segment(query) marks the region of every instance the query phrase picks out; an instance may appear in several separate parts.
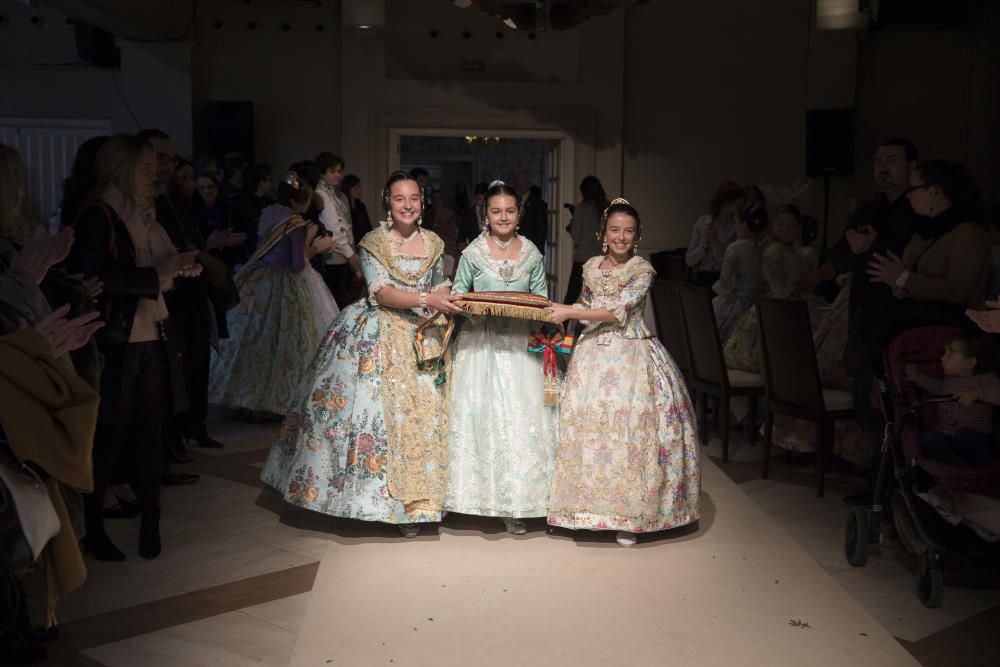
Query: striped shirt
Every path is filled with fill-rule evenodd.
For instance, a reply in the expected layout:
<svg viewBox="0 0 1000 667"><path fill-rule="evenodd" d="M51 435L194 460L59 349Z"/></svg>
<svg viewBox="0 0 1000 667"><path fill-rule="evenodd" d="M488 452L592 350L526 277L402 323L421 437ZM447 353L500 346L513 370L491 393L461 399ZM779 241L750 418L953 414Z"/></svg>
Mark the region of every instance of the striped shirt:
<svg viewBox="0 0 1000 667"><path fill-rule="evenodd" d="M973 389L980 389L980 399L969 405L960 405L956 402L937 404L937 420L932 428L943 433L953 433L960 429L967 429L985 433L993 433L993 405L1000 405L1000 379L993 372L968 377L948 376L941 378L932 378L922 375L915 378L915 383L931 394L952 396Z"/></svg>

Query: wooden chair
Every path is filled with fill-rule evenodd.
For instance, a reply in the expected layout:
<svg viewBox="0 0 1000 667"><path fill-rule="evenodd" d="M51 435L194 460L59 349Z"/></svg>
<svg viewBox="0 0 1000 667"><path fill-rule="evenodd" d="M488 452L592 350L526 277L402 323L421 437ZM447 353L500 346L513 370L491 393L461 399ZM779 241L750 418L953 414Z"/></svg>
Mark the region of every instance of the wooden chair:
<svg viewBox="0 0 1000 667"><path fill-rule="evenodd" d="M758 301L757 306L761 331L761 345L763 372L767 398L768 412L765 427L762 478L767 478L775 413L815 422L817 430L816 460L817 496L824 496L826 465L832 458L835 420L855 418L851 392L823 388L820 376L807 305L805 301L772 299L766 298Z"/></svg>
<svg viewBox="0 0 1000 667"><path fill-rule="evenodd" d="M690 368L688 386L699 395L697 407L702 434L707 444L707 396L718 397L718 426L722 443L722 461L727 464L729 456L729 402L732 397L746 396L750 402L751 440L753 445L756 419L757 399L764 394L763 378L758 374L726 368L710 293L708 289L691 285L678 285L676 289L683 319Z"/></svg>
<svg viewBox="0 0 1000 667"><path fill-rule="evenodd" d="M653 310L659 339L686 378L689 376L690 369L689 356L680 305L677 295L677 289L682 283L657 279L654 283L651 292Z"/></svg>

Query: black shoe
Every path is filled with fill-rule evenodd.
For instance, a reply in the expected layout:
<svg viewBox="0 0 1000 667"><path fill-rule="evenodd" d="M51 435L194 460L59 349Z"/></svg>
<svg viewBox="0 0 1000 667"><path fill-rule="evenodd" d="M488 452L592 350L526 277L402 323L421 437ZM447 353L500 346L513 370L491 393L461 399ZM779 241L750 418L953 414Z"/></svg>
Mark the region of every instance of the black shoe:
<svg viewBox="0 0 1000 667"><path fill-rule="evenodd" d="M162 475L162 484L167 486L174 485L190 485L195 483L200 479L200 475L191 473L163 472Z"/></svg>
<svg viewBox="0 0 1000 667"><path fill-rule="evenodd" d="M138 516L141 512L141 507L139 501L135 500L130 502L119 502L119 504L111 508L106 508L102 510L102 517L109 519L130 519Z"/></svg>
<svg viewBox="0 0 1000 667"><path fill-rule="evenodd" d="M81 542L85 551L89 552L96 560L117 562L126 560L125 554L115 546L106 533L100 533L88 532Z"/></svg>
<svg viewBox="0 0 1000 667"><path fill-rule="evenodd" d="M216 449L224 447L223 443L216 440L207 435L205 435L194 439L199 447Z"/></svg>
<svg viewBox="0 0 1000 667"><path fill-rule="evenodd" d="M842 504L851 507L871 506L873 503L873 496L869 491L864 493L844 496L842 500Z"/></svg>
<svg viewBox="0 0 1000 667"><path fill-rule="evenodd" d="M158 509L157 511L143 517L140 529L139 550L139 555L148 560L156 558L162 552L162 547L159 529L159 521L160 513Z"/></svg>

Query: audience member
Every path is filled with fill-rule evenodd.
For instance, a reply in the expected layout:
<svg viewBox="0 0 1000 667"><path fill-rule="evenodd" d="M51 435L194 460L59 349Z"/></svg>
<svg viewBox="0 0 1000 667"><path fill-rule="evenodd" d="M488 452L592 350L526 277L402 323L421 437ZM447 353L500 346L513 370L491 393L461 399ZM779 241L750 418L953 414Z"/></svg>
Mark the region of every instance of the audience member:
<svg viewBox="0 0 1000 667"><path fill-rule="evenodd" d="M350 205L340 188L344 173L345 164L342 158L332 153L325 152L318 155L316 159L320 175L316 190L322 202L320 221L334 240L333 251L325 255L326 263L324 277L338 306L342 307L352 302L356 285L362 281L359 259L356 254L350 214Z"/></svg>
<svg viewBox="0 0 1000 667"><path fill-rule="evenodd" d="M359 177L353 174L345 176L341 185L341 190L348 198L350 205L353 239L358 243L373 227L365 204L361 199L361 186Z"/></svg>
<svg viewBox="0 0 1000 667"><path fill-rule="evenodd" d="M532 185L529 171L521 169L514 176L514 188L518 195L521 209L520 218L520 234L532 242L544 257L546 253L546 244L548 233L548 207L541 194L541 190Z"/></svg>
<svg viewBox="0 0 1000 667"><path fill-rule="evenodd" d="M453 211L446 206L443 195L440 190L435 190L431 196L432 207L426 214L425 226L436 233L444 243L443 261L445 266L445 273L449 278L453 278L460 253L458 246L458 229Z"/></svg>
<svg viewBox="0 0 1000 667"><path fill-rule="evenodd" d="M718 280L727 247L735 238L735 224L745 199L744 189L734 182L727 181L720 186L713 198L709 208L709 213L696 221L685 256L686 264L694 273L694 282L700 286L710 287Z"/></svg>
<svg viewBox="0 0 1000 667"><path fill-rule="evenodd" d="M175 380L184 378L179 357L167 347L177 336L167 335L168 311L162 294L173 286L174 278L196 276L201 270L195 263L196 251L179 253L155 216L156 157L151 145L124 134L111 137L98 152L95 197L82 208L75 225L76 236L70 261L82 274L99 276L105 284L99 303L108 325L98 332L98 342L106 361L101 377L101 401L94 447L94 492L88 495L85 502L87 533L84 544L100 560L122 560L126 557L109 539L103 524L102 505L114 462L119 455L130 461L131 479L141 505L142 520L138 550L144 558L154 558L161 552L159 499L163 467L163 427L168 414L186 409L186 398Z"/></svg>
<svg viewBox="0 0 1000 667"><path fill-rule="evenodd" d="M485 194L488 188L488 184L480 182L475 185L473 201L470 206L466 207L459 218L459 236L458 241L460 249L464 248L483 232L484 218L483 208L485 204Z"/></svg>
<svg viewBox="0 0 1000 667"><path fill-rule="evenodd" d="M763 290L764 286L761 270L761 251L757 240L768 226L768 216L765 208L759 207L743 213L732 228L735 240L727 245L720 266L721 270L712 288L717 296L712 300L721 342L724 346L736 328L752 307L755 300Z"/></svg>
<svg viewBox="0 0 1000 667"><path fill-rule="evenodd" d="M579 204L575 206L572 219L567 229L573 241L573 262L564 303L571 304L575 303L583 287L583 265L588 259L602 254L602 243L600 239L600 225L604 210L608 207L609 201L602 184L596 176L588 175L581 180L579 188L582 198Z"/></svg>

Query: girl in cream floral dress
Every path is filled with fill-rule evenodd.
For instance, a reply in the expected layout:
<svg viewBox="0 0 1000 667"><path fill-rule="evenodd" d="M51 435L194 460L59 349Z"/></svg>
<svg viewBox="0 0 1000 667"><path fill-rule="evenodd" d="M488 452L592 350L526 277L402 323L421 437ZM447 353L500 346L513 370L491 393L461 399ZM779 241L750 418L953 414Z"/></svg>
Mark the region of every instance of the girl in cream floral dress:
<svg viewBox="0 0 1000 667"><path fill-rule="evenodd" d="M553 304L552 321L562 322L573 317L587 323L571 359L560 406L559 437L549 508L548 524L572 529L615 530L621 546L632 546L637 534L679 527L696 521L700 514L700 470L698 441L694 413L682 376L664 348L643 323L643 306L656 273L648 262L634 253L641 231L638 213L626 200L616 199L605 211L600 232L607 254L589 259L584 266L584 289L576 305Z"/></svg>

